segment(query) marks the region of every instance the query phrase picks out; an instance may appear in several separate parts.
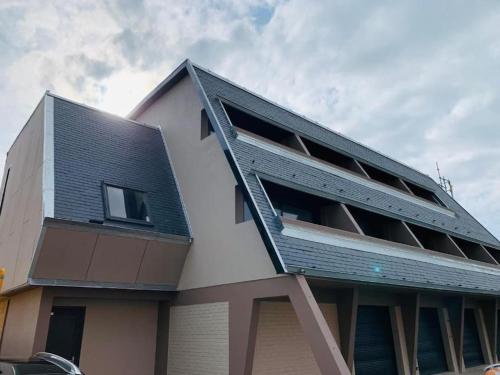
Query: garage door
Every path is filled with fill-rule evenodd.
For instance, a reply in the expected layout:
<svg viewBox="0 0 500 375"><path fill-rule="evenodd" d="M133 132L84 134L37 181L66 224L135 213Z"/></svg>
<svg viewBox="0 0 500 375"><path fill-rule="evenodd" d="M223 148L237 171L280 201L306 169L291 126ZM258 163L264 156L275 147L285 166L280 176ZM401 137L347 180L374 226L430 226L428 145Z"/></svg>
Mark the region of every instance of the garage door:
<svg viewBox="0 0 500 375"><path fill-rule="evenodd" d="M484 360L481 348L480 339L478 333L477 325L473 309L465 309L464 326L464 335L463 352L464 362L466 367L471 367L478 366L484 364Z"/></svg>
<svg viewBox="0 0 500 375"><path fill-rule="evenodd" d="M354 358L356 375L397 375L397 368L389 310L387 307L373 306L360 306L358 310L355 343L355 353Z"/></svg>
<svg viewBox="0 0 500 375"><path fill-rule="evenodd" d="M497 356L500 360L500 324L498 324L497 327L497 344L496 348L497 354ZM498 311L497 314L497 319L500 319L500 311Z"/></svg>
<svg viewBox="0 0 500 375"><path fill-rule="evenodd" d="M422 308L420 311L418 341L418 349L417 353L418 363L421 375L427 375L436 374L448 371L439 321L438 312L436 308Z"/></svg>

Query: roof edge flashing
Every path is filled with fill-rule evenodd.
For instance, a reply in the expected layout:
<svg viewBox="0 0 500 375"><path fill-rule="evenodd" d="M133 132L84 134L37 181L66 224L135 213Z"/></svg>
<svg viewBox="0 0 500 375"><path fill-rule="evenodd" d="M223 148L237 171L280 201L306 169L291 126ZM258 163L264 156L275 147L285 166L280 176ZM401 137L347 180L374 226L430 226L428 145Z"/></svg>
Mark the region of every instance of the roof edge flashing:
<svg viewBox="0 0 500 375"><path fill-rule="evenodd" d="M43 209L42 220L46 217L53 218L55 214L55 186L54 163L54 98L47 92L44 98L43 137L43 145L42 192L42 205Z"/></svg>

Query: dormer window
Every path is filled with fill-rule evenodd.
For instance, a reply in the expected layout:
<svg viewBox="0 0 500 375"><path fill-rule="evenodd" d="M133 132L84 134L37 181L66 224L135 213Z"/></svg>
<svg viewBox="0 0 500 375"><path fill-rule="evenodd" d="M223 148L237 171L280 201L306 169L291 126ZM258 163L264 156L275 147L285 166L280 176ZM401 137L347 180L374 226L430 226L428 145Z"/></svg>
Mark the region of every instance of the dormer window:
<svg viewBox="0 0 500 375"><path fill-rule="evenodd" d="M104 184L105 205L106 213L106 218L112 220L126 221L143 224L151 224L151 218L147 201L147 193L132 189L116 186Z"/></svg>

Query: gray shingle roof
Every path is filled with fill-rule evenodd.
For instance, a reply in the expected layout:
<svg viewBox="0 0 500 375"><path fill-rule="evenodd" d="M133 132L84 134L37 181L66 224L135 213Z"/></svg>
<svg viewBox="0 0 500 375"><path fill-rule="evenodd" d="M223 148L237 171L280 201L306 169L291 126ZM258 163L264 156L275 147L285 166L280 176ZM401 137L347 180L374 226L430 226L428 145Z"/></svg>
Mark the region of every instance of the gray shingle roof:
<svg viewBox="0 0 500 375"><path fill-rule="evenodd" d="M445 232L464 238L499 248L500 242L455 201L449 196L429 177L417 171L267 101L201 68L188 64L192 78L197 83L207 111L215 124L215 129L237 178L247 186L249 194L262 218L262 223L257 223L278 269L280 263L291 272L303 268L309 273L339 279L406 285L445 290L460 290L496 294L500 293L500 277L488 273L459 269L452 267L376 254L283 236L281 222L273 213L255 175L264 175L315 191L322 195ZM409 181L424 186L435 193L456 215L453 217L397 197L385 192L376 190L265 150L237 139L234 131L222 107L221 100L227 100L296 132L307 135L365 162L382 168ZM373 272L376 263L378 272Z"/></svg>
<svg viewBox="0 0 500 375"><path fill-rule="evenodd" d="M105 222L105 224L175 235L190 236L182 205L161 133L158 129L145 126L83 106L55 97L54 102L54 154L55 218L75 221L104 220L104 212L102 186L104 182L147 192L152 219L153 227L117 222Z"/></svg>

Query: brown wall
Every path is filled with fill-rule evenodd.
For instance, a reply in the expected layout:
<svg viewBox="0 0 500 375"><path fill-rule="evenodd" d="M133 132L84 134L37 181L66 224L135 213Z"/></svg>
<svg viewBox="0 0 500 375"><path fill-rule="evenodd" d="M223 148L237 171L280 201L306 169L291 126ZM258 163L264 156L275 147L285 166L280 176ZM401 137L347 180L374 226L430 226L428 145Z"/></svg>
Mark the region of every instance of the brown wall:
<svg viewBox="0 0 500 375"><path fill-rule="evenodd" d="M17 294L14 296L10 297L8 310L3 335L0 352L0 357L23 358L27 358L32 354L35 337L36 326L38 318L38 314L42 298L42 294L43 288L37 288Z"/></svg>
<svg viewBox="0 0 500 375"><path fill-rule="evenodd" d="M201 119L200 114L202 107L190 78L186 77L150 107L137 120L162 127L172 159L172 163L179 181L180 189L186 205L193 232L194 241L187 256L178 289L187 289L250 280L274 277L276 273L253 220L235 225L235 179L214 133L201 141Z"/></svg>
<svg viewBox="0 0 500 375"><path fill-rule="evenodd" d="M80 367L87 375L153 375L155 362L157 317L158 311L158 303L151 301L109 300L83 299L56 299L53 305L58 306L68 305L75 306L86 306L86 311L80 361Z"/></svg>
<svg viewBox="0 0 500 375"><path fill-rule="evenodd" d="M10 173L6 191L3 209L0 218L0 267L6 267L6 274L2 291L7 290L25 283L31 263L34 247L40 233L42 217L42 170L44 99L42 100L12 146L7 156L1 192L3 192L5 175L10 167Z"/></svg>
<svg viewBox="0 0 500 375"><path fill-rule="evenodd" d="M269 375L273 374L294 375L319 375L320 371L317 365L310 346L305 337L291 303L287 302L261 302L260 306L252 375ZM320 307L331 330L338 343L340 344L336 304L321 304Z"/></svg>

